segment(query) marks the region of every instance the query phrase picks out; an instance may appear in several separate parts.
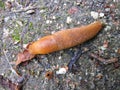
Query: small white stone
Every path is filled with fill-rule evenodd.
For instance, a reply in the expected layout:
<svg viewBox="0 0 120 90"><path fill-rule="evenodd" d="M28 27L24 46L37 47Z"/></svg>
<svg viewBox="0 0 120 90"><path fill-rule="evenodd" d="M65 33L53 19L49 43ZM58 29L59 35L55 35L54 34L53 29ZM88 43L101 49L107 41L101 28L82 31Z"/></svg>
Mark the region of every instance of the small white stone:
<svg viewBox="0 0 120 90"><path fill-rule="evenodd" d="M12 73L17 74L17 73L12 67L11 69Z"/></svg>
<svg viewBox="0 0 120 90"><path fill-rule="evenodd" d="M91 15L94 19L98 19L99 14L97 13L99 12L91 11Z"/></svg>
<svg viewBox="0 0 120 90"><path fill-rule="evenodd" d="M66 23L68 24L72 22L72 18L71 17L67 17Z"/></svg>
<svg viewBox="0 0 120 90"><path fill-rule="evenodd" d="M113 0L113 2L117 2L119 0Z"/></svg>
<svg viewBox="0 0 120 90"><path fill-rule="evenodd" d="M13 2L16 0L7 0Z"/></svg>
<svg viewBox="0 0 120 90"><path fill-rule="evenodd" d="M57 18L54 16L51 18L55 20Z"/></svg>
<svg viewBox="0 0 120 90"><path fill-rule="evenodd" d="M9 29L3 28L3 37L6 38L9 34Z"/></svg>
<svg viewBox="0 0 120 90"><path fill-rule="evenodd" d="M41 13L45 12L45 10L40 10L40 14Z"/></svg>
<svg viewBox="0 0 120 90"><path fill-rule="evenodd" d="M46 20L46 24L49 24L53 22L50 20Z"/></svg>
<svg viewBox="0 0 120 90"><path fill-rule="evenodd" d="M104 17L104 13L100 13L99 16L100 17Z"/></svg>
<svg viewBox="0 0 120 90"><path fill-rule="evenodd" d="M82 77L80 75L79 80L82 80Z"/></svg>
<svg viewBox="0 0 120 90"><path fill-rule="evenodd" d="M79 20L77 23L78 24L80 24Z"/></svg>
<svg viewBox="0 0 120 90"><path fill-rule="evenodd" d="M25 72L27 70L23 69L22 72Z"/></svg>
<svg viewBox="0 0 120 90"><path fill-rule="evenodd" d="M35 10L30 10L26 11L27 14L31 14L35 13Z"/></svg>
<svg viewBox="0 0 120 90"><path fill-rule="evenodd" d="M106 26L105 29L105 31L107 31L111 30L111 26Z"/></svg>
<svg viewBox="0 0 120 90"><path fill-rule="evenodd" d="M3 76L6 74L2 73L0 74Z"/></svg>
<svg viewBox="0 0 120 90"><path fill-rule="evenodd" d="M51 34L54 34L55 32L56 31L52 31Z"/></svg>
<svg viewBox="0 0 120 90"><path fill-rule="evenodd" d="M66 74L67 70L64 68L60 68L57 72L56 70L56 74Z"/></svg>
<svg viewBox="0 0 120 90"><path fill-rule="evenodd" d="M55 2L57 5L58 1L59 0L54 0L54 4Z"/></svg>
<svg viewBox="0 0 120 90"><path fill-rule="evenodd" d="M28 44L23 44L23 48L26 48Z"/></svg>
<svg viewBox="0 0 120 90"><path fill-rule="evenodd" d="M60 56L58 57L59 61L62 57Z"/></svg>
<svg viewBox="0 0 120 90"><path fill-rule="evenodd" d="M46 24L49 24L49 20L46 20Z"/></svg>
<svg viewBox="0 0 120 90"><path fill-rule="evenodd" d="M110 11L110 8L106 8L105 11L108 12Z"/></svg>
<svg viewBox="0 0 120 90"><path fill-rule="evenodd" d="M95 73L91 73L92 76L95 76Z"/></svg>
<svg viewBox="0 0 120 90"><path fill-rule="evenodd" d="M61 27L63 27L63 24L60 24Z"/></svg>
<svg viewBox="0 0 120 90"><path fill-rule="evenodd" d="M9 17L5 17L4 20L6 22L11 18Z"/></svg>
<svg viewBox="0 0 120 90"><path fill-rule="evenodd" d="M64 7L65 6L68 4L64 3Z"/></svg>
<svg viewBox="0 0 120 90"><path fill-rule="evenodd" d="M88 71L86 69L85 75L88 75Z"/></svg>
<svg viewBox="0 0 120 90"><path fill-rule="evenodd" d="M52 23L52 21L49 22Z"/></svg>
<svg viewBox="0 0 120 90"><path fill-rule="evenodd" d="M102 46L99 48L103 51L107 50L105 49L108 49L103 46Z"/></svg>
<svg viewBox="0 0 120 90"><path fill-rule="evenodd" d="M21 26L23 26L23 23L20 21L15 21Z"/></svg>

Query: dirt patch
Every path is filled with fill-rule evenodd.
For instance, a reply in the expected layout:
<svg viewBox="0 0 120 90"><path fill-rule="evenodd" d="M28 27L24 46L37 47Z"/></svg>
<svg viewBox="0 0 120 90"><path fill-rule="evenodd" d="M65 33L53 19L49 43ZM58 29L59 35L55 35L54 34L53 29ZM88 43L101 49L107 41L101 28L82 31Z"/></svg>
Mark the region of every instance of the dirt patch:
<svg viewBox="0 0 120 90"><path fill-rule="evenodd" d="M46 35L49 35L53 33L62 29L66 29L88 24L96 20L101 20L106 25L97 36L91 40L87 42L72 48L52 53L45 55L37 55L35 58L28 62L23 63L17 70L23 75L27 75L29 78L27 82L23 86L23 90L82 90L119 90L120 86L120 72L119 68L120 60L120 20L120 9L119 0L25 0L27 1L19 0L9 0L9 2L5 0L1 0L0 3L0 30L1 28L0 37L0 72L2 76L6 77L11 81L15 82L19 77L15 75L11 69L14 65L18 52L22 51L24 46L28 43L36 40ZM60 68L66 66L74 55L79 49L84 50L88 49L87 53L83 53L77 62L77 68L78 70L72 73L68 72L63 75L56 74L56 71ZM107 64L107 65L96 59L90 56L91 53L94 53L103 58L107 60L111 58L118 58L118 63ZM47 71L52 71L53 78L49 80L45 77Z"/></svg>

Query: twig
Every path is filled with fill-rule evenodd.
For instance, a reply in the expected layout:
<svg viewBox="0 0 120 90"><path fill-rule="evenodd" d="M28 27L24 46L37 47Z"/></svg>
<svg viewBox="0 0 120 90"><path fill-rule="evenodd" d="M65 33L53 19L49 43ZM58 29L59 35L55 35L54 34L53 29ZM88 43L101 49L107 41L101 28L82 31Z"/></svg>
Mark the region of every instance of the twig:
<svg viewBox="0 0 120 90"><path fill-rule="evenodd" d="M95 54L91 53L90 56L98 60L104 64L107 64L105 65L109 64L114 63L118 61L118 58L105 59Z"/></svg>
<svg viewBox="0 0 120 90"><path fill-rule="evenodd" d="M12 82L12 81L7 78L2 76L1 74L0 76L0 83L2 87L8 90L8 89L11 90L22 90L22 85L17 84Z"/></svg>
<svg viewBox="0 0 120 90"><path fill-rule="evenodd" d="M25 12L29 10L37 9L37 7L29 6L28 7L22 8L18 10L13 10L13 12L18 13Z"/></svg>
<svg viewBox="0 0 120 90"><path fill-rule="evenodd" d="M67 66L68 66L68 70L71 71L73 70L71 69L74 69L75 66L76 68L75 63L78 61L76 60L80 60L79 59L83 53L85 53L90 50L83 50L79 49L75 54L74 56L70 61Z"/></svg>
<svg viewBox="0 0 120 90"><path fill-rule="evenodd" d="M15 75L20 76L11 65L7 56L5 51L3 50L4 55L6 59L6 61L7 61L11 71L13 72L11 73L17 74Z"/></svg>
<svg viewBox="0 0 120 90"><path fill-rule="evenodd" d="M69 61L68 66L68 70L71 71L74 65L80 57L82 54L82 53L81 49L77 51L72 59Z"/></svg>
<svg viewBox="0 0 120 90"><path fill-rule="evenodd" d="M19 80L15 83L10 80L7 78L1 75L0 76L0 85L7 90L9 89L10 90L23 90L23 84L24 86L27 81L28 79L28 76L25 75L19 78Z"/></svg>
<svg viewBox="0 0 120 90"><path fill-rule="evenodd" d="M30 4L26 7L24 7L21 5L15 0L15 1L17 5L17 6L21 6L22 7L18 10L12 10L12 12L18 13L25 12L29 10L33 10L38 8L40 7L36 7L36 4L31 4L33 3Z"/></svg>
<svg viewBox="0 0 120 90"><path fill-rule="evenodd" d="M20 41L21 49L23 48L23 41L25 34L25 32L26 34L28 30L29 20L28 20L26 24L21 33L20 37Z"/></svg>

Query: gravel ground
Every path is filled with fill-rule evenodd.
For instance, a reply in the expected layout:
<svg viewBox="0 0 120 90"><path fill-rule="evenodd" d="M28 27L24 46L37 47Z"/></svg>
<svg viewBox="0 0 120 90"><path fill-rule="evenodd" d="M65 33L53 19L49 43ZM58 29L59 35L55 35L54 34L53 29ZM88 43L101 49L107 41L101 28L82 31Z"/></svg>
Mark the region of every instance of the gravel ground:
<svg viewBox="0 0 120 90"><path fill-rule="evenodd" d="M120 90L120 70L119 66L120 60L120 6L120 0L11 0L7 1L3 0L0 3L0 31L1 29L0 36L0 74L9 79L13 82L17 82L15 78L19 78L11 71L11 66L13 67L16 60L17 53L23 50L25 45L30 42L34 41L43 36L51 34L62 29L66 29L88 24L94 21L99 20L105 23L105 27L102 30L96 37L89 41L75 47L68 49L55 52L45 55L38 55L33 59L20 65L18 69L19 69L20 74L30 76L26 82L23 86L23 90ZM57 75L56 72L58 68L65 67L69 62L72 57L74 57L74 53L81 48L83 50L90 50L82 55L77 62L78 66L78 71L68 72L62 75ZM91 53L99 54L102 58L108 59L113 58L118 58L118 62L110 64L105 64L95 59L90 57ZM45 76L47 71L53 71L54 75L53 79L48 80ZM1 85L0 90L5 90ZM8 90L10 89L5 89Z"/></svg>

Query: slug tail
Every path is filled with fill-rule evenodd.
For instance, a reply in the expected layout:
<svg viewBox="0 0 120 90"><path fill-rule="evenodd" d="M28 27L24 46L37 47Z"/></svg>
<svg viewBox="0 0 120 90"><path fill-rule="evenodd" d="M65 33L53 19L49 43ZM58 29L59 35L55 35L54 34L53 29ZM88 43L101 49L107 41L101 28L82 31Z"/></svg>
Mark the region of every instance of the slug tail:
<svg viewBox="0 0 120 90"><path fill-rule="evenodd" d="M16 64L16 66L23 62L28 61L26 60L30 60L36 56L34 54L30 54L28 50L26 48L23 52L19 53L18 54Z"/></svg>

